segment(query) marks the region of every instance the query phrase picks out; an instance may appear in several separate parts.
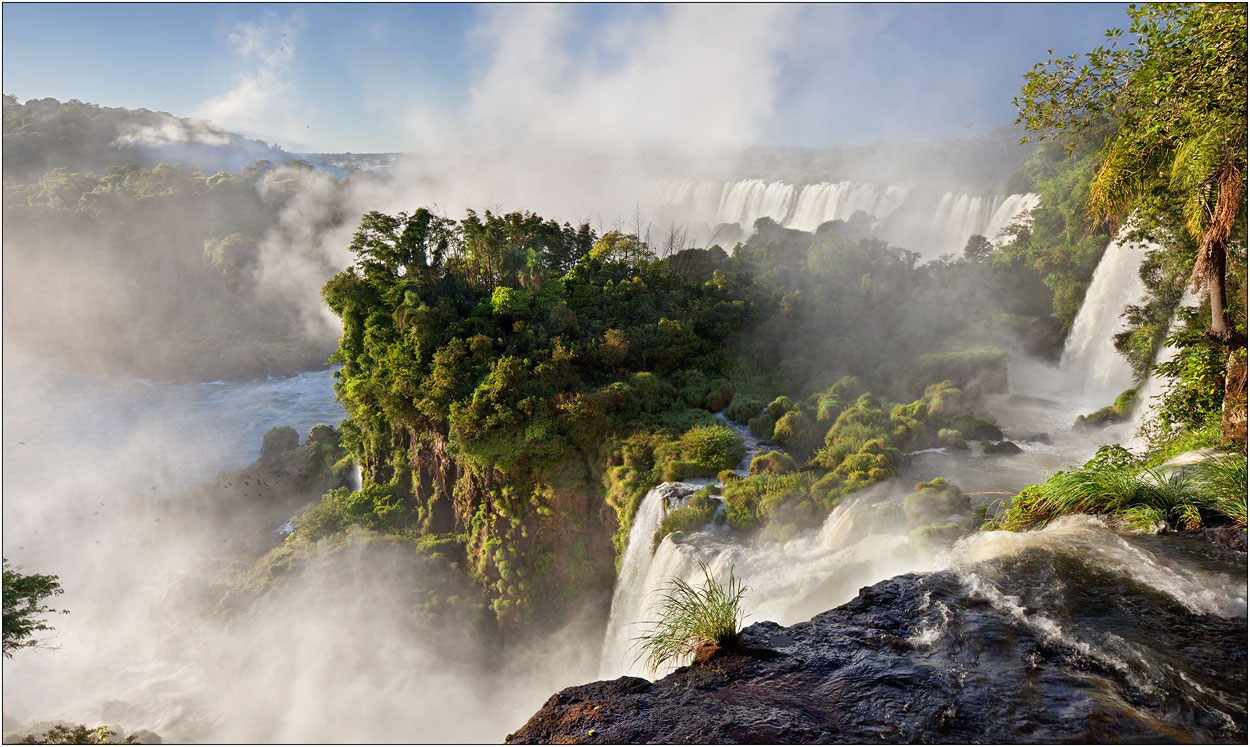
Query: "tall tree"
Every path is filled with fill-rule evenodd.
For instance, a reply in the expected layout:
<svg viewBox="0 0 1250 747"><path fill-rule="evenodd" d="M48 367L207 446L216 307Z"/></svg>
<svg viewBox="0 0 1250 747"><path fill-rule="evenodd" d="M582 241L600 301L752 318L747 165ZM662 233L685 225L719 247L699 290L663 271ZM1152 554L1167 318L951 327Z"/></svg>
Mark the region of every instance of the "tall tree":
<svg viewBox="0 0 1250 747"><path fill-rule="evenodd" d="M1109 122L1113 128L1101 145L1099 170L1092 184L1088 206L1093 215L1102 219L1121 219L1134 209L1146 217L1159 200L1171 200L1183 206L1186 227L1197 246L1191 281L1196 291L1204 285L1210 299L1211 323L1206 334L1229 349L1228 378L1233 398L1244 404L1245 332L1239 331L1230 316L1225 292L1229 241L1244 242L1247 147L1247 5L1239 3L1157 4L1129 8L1131 43L1122 47L1120 29L1107 30L1108 44L1085 54L1051 59L1030 69L1020 96L1015 99L1020 121L1039 138L1069 137L1069 147ZM1244 435L1244 405L1239 426Z"/></svg>

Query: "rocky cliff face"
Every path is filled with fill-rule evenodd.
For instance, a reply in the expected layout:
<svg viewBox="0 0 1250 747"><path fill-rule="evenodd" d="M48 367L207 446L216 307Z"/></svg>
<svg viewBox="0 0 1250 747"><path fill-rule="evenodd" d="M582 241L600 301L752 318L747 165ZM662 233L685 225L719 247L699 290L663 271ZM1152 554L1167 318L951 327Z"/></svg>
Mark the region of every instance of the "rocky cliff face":
<svg viewBox="0 0 1250 747"><path fill-rule="evenodd" d="M903 575L866 588L852 602L787 628L765 621L745 628L738 651L725 651L702 666L683 667L657 682L628 677L569 688L555 695L511 738L513 743L884 743L1191 742L1246 742L1245 555L1189 537L1173 537L1198 570L1234 590L1231 605L1218 609L1174 589L1162 588L1098 567L1096 561L1035 548L958 570Z"/></svg>
<svg viewBox="0 0 1250 747"><path fill-rule="evenodd" d="M597 609L607 607L615 577L615 558L611 536L617 528L616 514L604 500L602 486L582 461L574 457L540 477L507 475L494 470L476 470L438 434L407 431L407 458L412 470L411 484L425 534L452 535L463 541L471 571L486 588L501 624L543 627L565 619L577 608L588 604ZM389 472L381 470L371 472L374 481L391 478Z"/></svg>

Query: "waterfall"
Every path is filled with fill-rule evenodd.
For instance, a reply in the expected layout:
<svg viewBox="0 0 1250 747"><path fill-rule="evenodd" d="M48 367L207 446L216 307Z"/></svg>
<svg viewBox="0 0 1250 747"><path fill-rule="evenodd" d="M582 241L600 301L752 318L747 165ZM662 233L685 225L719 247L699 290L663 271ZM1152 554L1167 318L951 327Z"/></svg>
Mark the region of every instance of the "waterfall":
<svg viewBox="0 0 1250 747"><path fill-rule="evenodd" d="M644 610L648 588L646 581L654 561L651 550L652 538L664 517L666 488L674 483L663 483L646 494L634 517L613 596L608 628L601 659L601 677L614 677L630 664L632 639L639 633L636 623L646 618L638 616Z"/></svg>
<svg viewBox="0 0 1250 747"><path fill-rule="evenodd" d="M960 254L970 236L978 233L994 241L1003 229L1035 208L1040 201L1037 194L981 195L947 192L940 197L908 186L871 184L851 181L813 183L801 186L778 181L747 179L734 182L688 179L667 179L650 183L645 196L649 208L664 219L689 224L737 224L748 233L760 217L768 217L787 228L811 232L827 221L848 220L859 211L871 217L876 235L932 257L947 253Z"/></svg>
<svg viewBox="0 0 1250 747"><path fill-rule="evenodd" d="M1113 336L1127 327L1121 316L1126 306L1139 303L1147 293L1138 271L1149 247L1145 244L1129 241L1126 236L1132 225L1126 225L1108 246L1096 269L1079 312L1069 333L1061 359L1061 367L1072 383L1075 390L1083 392L1086 401L1092 405L1109 405L1118 394L1133 385L1134 377L1128 362L1112 345Z"/></svg>
<svg viewBox="0 0 1250 747"><path fill-rule="evenodd" d="M688 534L677 541L670 535L650 555L651 535L659 524L664 500L662 494L669 482L648 494L635 522L617 583L600 669L600 678L613 678L624 674L643 677L664 674L649 672L641 662L634 662L633 639L644 631L643 622L651 620L657 594L673 579L680 578L698 589L704 582L700 563L706 564L715 579L725 584L731 571L746 585L748 622L767 619L793 623L852 599L862 585L915 568L906 528L871 527L856 523L856 508L870 504L867 498L846 499L831 512L821 527L803 532L786 542L753 541L741 542L734 533L717 528ZM889 500L901 499L903 493L891 494Z"/></svg>
<svg viewBox="0 0 1250 747"><path fill-rule="evenodd" d="M362 478L362 469L358 461L353 463L353 475L350 486L353 491L360 491L363 485Z"/></svg>

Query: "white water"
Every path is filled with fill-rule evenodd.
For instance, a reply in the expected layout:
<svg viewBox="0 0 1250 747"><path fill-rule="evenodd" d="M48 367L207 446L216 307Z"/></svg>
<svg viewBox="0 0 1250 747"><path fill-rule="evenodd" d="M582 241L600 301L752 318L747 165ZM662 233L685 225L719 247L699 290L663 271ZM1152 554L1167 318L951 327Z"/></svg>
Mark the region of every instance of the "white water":
<svg viewBox="0 0 1250 747"><path fill-rule="evenodd" d="M654 618L649 606L669 581L679 577L697 587L702 581L701 563L707 564L718 581L725 583L730 570L748 586L746 605L751 622L767 619L789 625L853 599L859 588L904 572L968 566L979 559L1032 546L1058 548L1167 593L1198 612L1220 614L1245 614L1245 593L1237 594L1238 581L1179 570L1119 538L1103 525L1079 518L1026 534L989 533L962 540L953 552L938 558L909 544L908 527L865 526L855 520L858 511L878 503L900 502L916 481L942 476L972 494L974 504L993 504L1028 483L1044 479L1049 472L1086 460L1102 443L1125 442L1131 432L1124 423L1090 434L1075 433L1071 426L1077 414L1088 411L1088 397L1114 396L1132 384L1131 372L1113 347L1115 325L1105 324L1108 310L1117 310L1140 299L1144 292L1137 270L1145 250L1116 244L1102 260L1081 312L1080 336L1060 367L1025 359L1011 360L1011 393L990 396L984 401L1008 437L1015 439L1025 452L1013 457L988 456L976 448L966 452L934 450L913 454L901 477L846 498L829 514L822 527L783 542L744 537L717 527L686 535L678 542L666 537L651 557L639 551L629 557L629 576L623 567L599 675L660 676L634 661L626 643L643 628L638 624ZM651 535L662 517L658 515L631 533L630 547L649 546ZM1091 386L1073 390L1070 381L1092 379ZM1039 432L1048 435L1050 443L1026 440ZM968 211L952 196L950 212Z"/></svg>
<svg viewBox="0 0 1250 747"><path fill-rule="evenodd" d="M1111 404L1119 393L1133 386L1134 378L1128 361L1113 347L1112 340L1114 335L1126 329L1128 324L1121 316L1128 305L1141 303L1147 291L1137 271L1150 246L1125 240L1125 235L1131 228L1127 224L1108 246L1095 271L1080 310L1069 333L1061 359L1061 367L1067 376L1067 386L1082 394L1087 407L1096 408Z"/></svg>
<svg viewBox="0 0 1250 747"><path fill-rule="evenodd" d="M874 234L931 258L947 253L960 254L970 236L978 233L994 241L1011 222L1028 215L1040 201L1036 194L976 195L948 192L938 197L907 186L867 184L847 181L799 186L782 182L751 179L729 182L710 180L680 179L652 182L645 198L656 214L669 220L696 225L738 224L743 231L750 232L758 218L767 217L788 228L811 232L828 221L848 220L859 211L870 217Z"/></svg>

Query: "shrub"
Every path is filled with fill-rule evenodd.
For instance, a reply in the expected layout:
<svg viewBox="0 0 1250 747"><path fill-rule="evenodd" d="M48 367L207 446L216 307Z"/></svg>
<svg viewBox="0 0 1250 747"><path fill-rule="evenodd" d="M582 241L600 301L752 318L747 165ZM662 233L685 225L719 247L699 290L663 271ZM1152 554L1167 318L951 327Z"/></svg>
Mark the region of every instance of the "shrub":
<svg viewBox="0 0 1250 747"><path fill-rule="evenodd" d="M652 539L652 551L654 551L665 537L673 533L694 531L702 528L712 521L718 502L710 498L708 490L704 489L694 495L685 507L679 508L669 512L664 518L654 533Z"/></svg>
<svg viewBox="0 0 1250 747"><path fill-rule="evenodd" d="M757 398L738 392L732 399L728 405L724 408L723 413L729 419L739 423L746 424L752 419L759 415L764 406L763 402Z"/></svg>
<svg viewBox="0 0 1250 747"><path fill-rule="evenodd" d="M680 438L680 452L684 460L692 462L708 476L717 474L721 469L733 469L742 461L747 452L741 436L729 426L718 425L697 426L686 431Z"/></svg>
<svg viewBox="0 0 1250 747"><path fill-rule="evenodd" d="M728 406L732 400L734 393L733 387L726 379L716 379L709 384L708 393L703 403L703 407L712 412L719 412Z"/></svg>
<svg viewBox="0 0 1250 747"><path fill-rule="evenodd" d="M726 507L726 517L731 527L742 532L755 529L765 522L778 518L782 521L805 522L820 511L824 507L815 505L809 491L815 480L813 473L796 471L780 475L764 473L725 484L722 497ZM775 516L779 509L783 509L781 517Z"/></svg>
<svg viewBox="0 0 1250 747"><path fill-rule="evenodd" d="M654 609L658 616L645 633L635 639L639 648L636 659L645 659L647 666L655 673L669 661L681 662L694 655L700 648L709 646L728 647L736 642L743 615L742 604L746 589L734 576L731 568L727 585L723 586L715 581L708 566L700 562L705 581L700 589L696 589L681 579L672 579L661 600Z"/></svg>
<svg viewBox="0 0 1250 747"><path fill-rule="evenodd" d="M1104 446L1083 467L1057 473L1044 483L1027 487L1014 498L1011 507L999 515L995 523L998 527L1012 530L1027 529L1071 513L1107 514L1138 530L1149 530L1161 523L1172 528L1193 529L1202 526L1210 516L1209 500L1203 495L1202 484L1195 474L1185 470L1178 470L1168 475L1157 469L1142 469L1130 453L1118 446ZM1208 517L1203 516L1203 508L1208 508ZM1244 502L1244 482L1241 489Z"/></svg>
<svg viewBox="0 0 1250 747"><path fill-rule="evenodd" d="M820 396L817 402L817 421L821 424L831 424L841 413L843 409L843 402L836 394L827 393Z"/></svg>
<svg viewBox="0 0 1250 747"><path fill-rule="evenodd" d="M773 436L776 419L772 416L770 412L766 411L756 417L752 418L748 424L751 433L762 440L771 440Z"/></svg>
<svg viewBox="0 0 1250 747"><path fill-rule="evenodd" d="M263 436L261 450L261 458L272 458L295 449L299 446L299 437L297 431L291 426L278 426L271 429Z"/></svg>
<svg viewBox="0 0 1250 747"><path fill-rule="evenodd" d="M836 397L844 402L854 401L863 395L869 392L869 388L863 380L855 376L844 376L830 386L828 393Z"/></svg>
<svg viewBox="0 0 1250 747"><path fill-rule="evenodd" d="M908 520L913 523L931 523L943 519L959 515L970 510L969 498L961 492L959 488L946 482L942 477L928 482L917 483L914 491L904 499L903 507Z"/></svg>
<svg viewBox="0 0 1250 747"><path fill-rule="evenodd" d="M1206 505L1229 519L1235 527L1247 527L1247 486L1248 482L1247 459L1245 455L1232 453L1209 458L1198 464L1194 472L1195 486L1204 493L1203 498Z"/></svg>
<svg viewBox="0 0 1250 747"><path fill-rule="evenodd" d="M794 471L795 467L793 459L786 453L774 450L754 457L751 462L749 471L749 475L768 474L779 475Z"/></svg>
<svg viewBox="0 0 1250 747"><path fill-rule="evenodd" d="M776 423L773 430L773 439L781 446L794 452L802 458L814 447L813 442L817 439L815 425L810 418L797 408L784 414Z"/></svg>
<svg viewBox="0 0 1250 747"><path fill-rule="evenodd" d="M779 420L783 415L789 412L793 409L794 405L789 397L783 395L776 398L768 404L768 412L775 420Z"/></svg>

